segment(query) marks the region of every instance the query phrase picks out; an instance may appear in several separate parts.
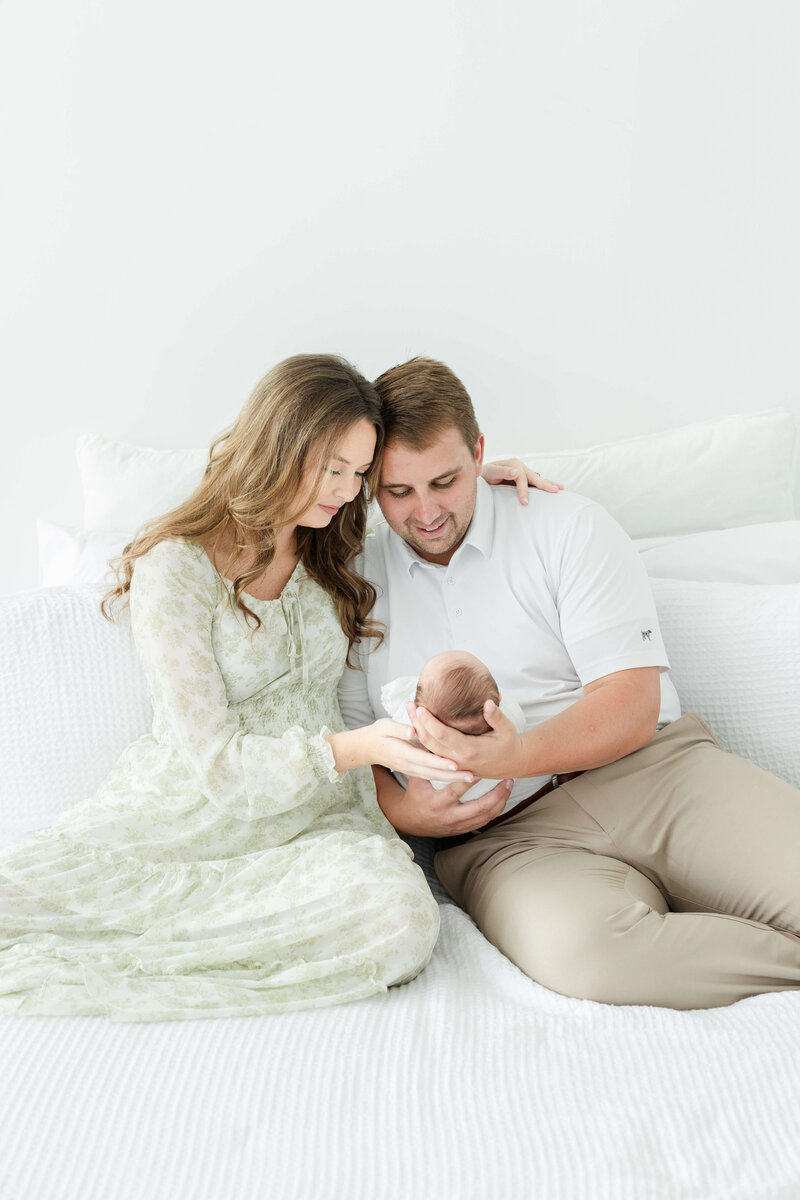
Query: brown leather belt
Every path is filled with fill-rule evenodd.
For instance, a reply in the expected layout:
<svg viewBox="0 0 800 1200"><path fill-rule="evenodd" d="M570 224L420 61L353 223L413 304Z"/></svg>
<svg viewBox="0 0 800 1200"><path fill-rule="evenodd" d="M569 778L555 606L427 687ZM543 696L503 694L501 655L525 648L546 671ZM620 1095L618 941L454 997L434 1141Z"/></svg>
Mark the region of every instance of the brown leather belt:
<svg viewBox="0 0 800 1200"><path fill-rule="evenodd" d="M517 815L562 784L570 781L585 773L581 771L575 771L555 775L535 793L519 802L511 809L502 813L491 821L478 829L450 838L439 839L440 848L444 849L458 845L477 835L485 832Z"/></svg>

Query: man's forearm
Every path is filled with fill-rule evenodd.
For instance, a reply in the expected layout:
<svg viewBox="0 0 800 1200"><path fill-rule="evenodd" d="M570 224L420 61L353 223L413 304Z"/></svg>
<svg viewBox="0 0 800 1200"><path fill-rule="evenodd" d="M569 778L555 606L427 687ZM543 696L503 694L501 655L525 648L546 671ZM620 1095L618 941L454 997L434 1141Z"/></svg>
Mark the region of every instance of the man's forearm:
<svg viewBox="0 0 800 1200"><path fill-rule="evenodd" d="M660 685L657 675L644 690L640 681L618 679L587 693L567 709L521 735L513 771L515 777L535 776L591 769L613 762L648 743L656 731L660 702ZM513 774L507 767L505 774Z"/></svg>
<svg viewBox="0 0 800 1200"><path fill-rule="evenodd" d="M402 807L405 791L395 778L391 771L384 767L373 765L372 770L376 788L378 804L386 817L395 828L402 832Z"/></svg>

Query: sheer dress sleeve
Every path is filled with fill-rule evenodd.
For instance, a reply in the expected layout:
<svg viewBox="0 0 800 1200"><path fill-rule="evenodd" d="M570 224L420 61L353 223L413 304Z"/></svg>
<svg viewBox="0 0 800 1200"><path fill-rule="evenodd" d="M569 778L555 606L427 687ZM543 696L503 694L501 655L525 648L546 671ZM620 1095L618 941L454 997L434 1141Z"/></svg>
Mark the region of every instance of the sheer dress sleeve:
<svg viewBox="0 0 800 1200"><path fill-rule="evenodd" d="M230 708L224 680L213 650L212 631L213 615L222 595L220 580L209 560L188 543L171 540L160 543L136 562L130 593L131 619L134 638L146 674L154 713L154 736L175 750L204 796L235 818L250 820L287 812L308 800L322 786L338 782L332 750L325 737L327 726L313 734L294 724L278 737L242 732L236 712ZM337 801L336 788L329 788L332 804Z"/></svg>

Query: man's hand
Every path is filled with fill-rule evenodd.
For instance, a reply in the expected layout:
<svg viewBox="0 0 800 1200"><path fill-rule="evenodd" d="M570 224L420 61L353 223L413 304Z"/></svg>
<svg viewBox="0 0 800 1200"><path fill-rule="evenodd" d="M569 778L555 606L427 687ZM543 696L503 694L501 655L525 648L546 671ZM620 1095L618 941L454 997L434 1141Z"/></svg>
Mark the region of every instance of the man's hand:
<svg viewBox="0 0 800 1200"><path fill-rule="evenodd" d="M386 816L399 832L414 836L450 837L480 829L503 812L513 785L513 780L503 780L482 797L461 804L460 798L473 786L465 782L455 782L440 790L434 789L428 781L418 778L410 778L405 792L399 787L389 795L382 795L382 789L376 775L381 806Z"/></svg>
<svg viewBox="0 0 800 1200"><path fill-rule="evenodd" d="M660 672L657 666L623 670L585 684L583 696L561 712L518 735L513 724L487 700L483 710L492 731L478 736L466 736L444 725L424 709L416 708L412 718L419 742L433 753L458 762L461 769L483 778L515 777L521 778L592 769L615 761L647 744L656 731L660 705Z"/></svg>
<svg viewBox="0 0 800 1200"><path fill-rule="evenodd" d="M514 725L491 700L484 704L483 714L492 731L478 736L465 735L440 722L425 708L409 703L408 710L420 743L432 753L446 759L456 761L463 770L470 772L480 778L521 777L528 773L520 768L523 750L520 737Z"/></svg>

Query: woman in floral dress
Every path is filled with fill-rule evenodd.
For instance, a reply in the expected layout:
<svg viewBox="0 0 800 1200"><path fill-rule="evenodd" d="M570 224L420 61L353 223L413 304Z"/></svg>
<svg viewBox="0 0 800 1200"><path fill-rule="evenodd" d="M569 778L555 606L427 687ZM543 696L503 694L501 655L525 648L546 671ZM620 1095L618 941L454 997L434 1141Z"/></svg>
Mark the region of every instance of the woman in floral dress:
<svg viewBox="0 0 800 1200"><path fill-rule="evenodd" d="M385 719L359 730L344 731L336 689L350 645L373 630L368 615L375 593L351 568L364 537L368 494L377 477L382 440L380 404L371 384L341 358L305 355L285 360L260 381L232 428L212 445L204 478L189 500L142 530L118 561L118 584L103 604L117 619L129 601L133 635L146 673L153 709L153 731L130 745L93 797L63 815L55 825L0 853L0 1013L91 1015L138 1021L259 1014L333 1004L369 996L413 978L428 962L438 933L438 910L421 871L377 806L369 764L376 763L427 778L453 780L452 765L410 743L407 729Z"/></svg>

